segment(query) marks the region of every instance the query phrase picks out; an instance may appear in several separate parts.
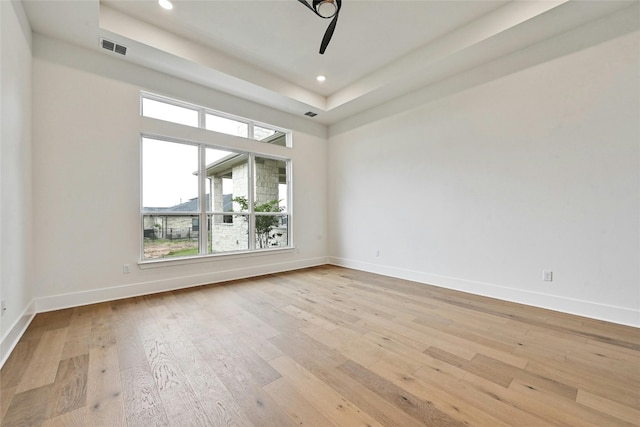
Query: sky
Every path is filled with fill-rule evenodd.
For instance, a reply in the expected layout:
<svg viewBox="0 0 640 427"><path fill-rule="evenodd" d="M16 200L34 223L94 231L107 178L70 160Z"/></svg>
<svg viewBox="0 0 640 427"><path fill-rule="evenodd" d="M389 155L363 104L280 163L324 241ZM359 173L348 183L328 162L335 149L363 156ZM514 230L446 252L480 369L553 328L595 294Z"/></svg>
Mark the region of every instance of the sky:
<svg viewBox="0 0 640 427"><path fill-rule="evenodd" d="M189 145L148 138L143 138L143 207L170 207L187 201L198 196L198 178L196 174L198 167L198 147L194 145ZM227 151L206 148L206 165L233 153ZM231 188L223 188L223 193L231 193Z"/></svg>

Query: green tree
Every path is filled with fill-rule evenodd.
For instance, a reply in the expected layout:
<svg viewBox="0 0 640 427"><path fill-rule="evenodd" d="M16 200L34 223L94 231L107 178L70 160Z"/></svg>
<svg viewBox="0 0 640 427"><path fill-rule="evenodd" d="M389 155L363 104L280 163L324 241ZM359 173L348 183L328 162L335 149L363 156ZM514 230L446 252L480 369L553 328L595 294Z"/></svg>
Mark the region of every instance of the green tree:
<svg viewBox="0 0 640 427"><path fill-rule="evenodd" d="M277 233L272 233L273 229L278 226L280 220L280 216L270 215L255 215L255 229L258 248L267 248L269 244L269 239L274 238ZM268 212L282 212L284 207L279 206L280 200L272 200L264 203L260 203L254 202L254 206L253 210L255 213ZM248 212L249 208L248 200L244 197L235 197L232 200L240 205L241 209ZM247 216L242 216L245 221Z"/></svg>

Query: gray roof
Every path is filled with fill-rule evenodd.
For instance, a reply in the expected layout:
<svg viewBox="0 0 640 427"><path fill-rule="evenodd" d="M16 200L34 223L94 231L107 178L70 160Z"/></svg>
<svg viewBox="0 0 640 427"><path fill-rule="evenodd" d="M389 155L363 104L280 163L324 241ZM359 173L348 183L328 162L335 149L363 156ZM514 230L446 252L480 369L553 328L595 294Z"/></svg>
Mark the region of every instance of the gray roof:
<svg viewBox="0 0 640 427"><path fill-rule="evenodd" d="M191 199L186 202L181 203L171 207L144 207L143 210L146 213L180 212L199 212L199 199L200 198L196 197ZM232 194L224 194L223 197L223 212L232 211ZM211 195L207 194L207 205L210 206L210 196Z"/></svg>

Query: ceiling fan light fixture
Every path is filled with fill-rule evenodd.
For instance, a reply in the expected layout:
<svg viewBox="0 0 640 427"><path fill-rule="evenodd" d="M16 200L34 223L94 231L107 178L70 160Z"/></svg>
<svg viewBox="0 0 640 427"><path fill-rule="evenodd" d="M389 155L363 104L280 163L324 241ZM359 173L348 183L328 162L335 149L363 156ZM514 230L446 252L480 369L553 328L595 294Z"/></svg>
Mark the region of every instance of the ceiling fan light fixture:
<svg viewBox="0 0 640 427"><path fill-rule="evenodd" d="M334 0L322 0L314 4L317 14L324 18L330 18L334 16L337 12L337 6Z"/></svg>
<svg viewBox="0 0 640 427"><path fill-rule="evenodd" d="M323 55L333 35L341 8L342 0L312 0L312 4L310 4L305 0L297 0L319 17L325 19L333 18L332 19L323 37L320 47L319 53Z"/></svg>

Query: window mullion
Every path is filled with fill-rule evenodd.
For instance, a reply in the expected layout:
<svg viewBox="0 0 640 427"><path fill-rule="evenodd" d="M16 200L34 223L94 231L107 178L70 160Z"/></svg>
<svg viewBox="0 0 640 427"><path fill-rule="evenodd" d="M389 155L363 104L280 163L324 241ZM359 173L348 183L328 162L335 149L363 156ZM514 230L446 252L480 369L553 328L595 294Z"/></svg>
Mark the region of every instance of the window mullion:
<svg viewBox="0 0 640 427"><path fill-rule="evenodd" d="M286 172L287 196L286 206L288 238L288 245L293 247L294 241L294 236L292 224L292 218L293 206L291 202L293 197L293 183L292 179L293 173L293 166L291 161L288 161L286 165Z"/></svg>
<svg viewBox="0 0 640 427"><path fill-rule="evenodd" d="M248 197L249 223L249 250L255 250L255 243L256 239L255 232L255 219L254 204L255 196L254 191L255 187L254 183L255 157L251 152L248 156L248 189L247 193Z"/></svg>
<svg viewBox="0 0 640 427"><path fill-rule="evenodd" d="M207 238L209 231L208 232L206 189L206 147L203 145L199 145L199 170L198 168L199 187L199 254L203 255L207 253Z"/></svg>
<svg viewBox="0 0 640 427"><path fill-rule="evenodd" d="M248 133L247 138L253 140L254 138L254 123L252 122L248 122Z"/></svg>
<svg viewBox="0 0 640 427"><path fill-rule="evenodd" d="M199 254L204 255L208 253L208 249L207 245L209 232L208 225L206 190L207 179L206 178L206 147L203 145L199 145L199 202ZM198 127L205 130L206 124L206 116L203 108L198 108Z"/></svg>
<svg viewBox="0 0 640 427"><path fill-rule="evenodd" d="M206 120L205 113L204 109L200 108L199 110L198 108L198 127L202 129L205 129L206 127Z"/></svg>

